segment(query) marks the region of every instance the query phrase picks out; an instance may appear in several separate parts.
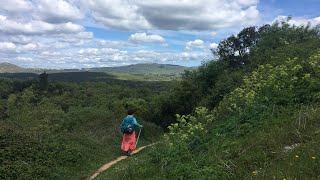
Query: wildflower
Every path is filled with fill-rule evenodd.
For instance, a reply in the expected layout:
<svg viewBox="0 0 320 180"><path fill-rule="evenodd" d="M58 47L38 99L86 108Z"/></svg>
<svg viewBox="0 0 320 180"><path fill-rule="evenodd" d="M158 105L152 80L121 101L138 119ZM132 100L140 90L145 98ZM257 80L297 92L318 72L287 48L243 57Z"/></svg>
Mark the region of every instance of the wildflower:
<svg viewBox="0 0 320 180"><path fill-rule="evenodd" d="M317 158L314 156L310 157L314 160Z"/></svg>
<svg viewBox="0 0 320 180"><path fill-rule="evenodd" d="M252 175L255 176L257 175L258 171L256 171L256 170L252 172Z"/></svg>
<svg viewBox="0 0 320 180"><path fill-rule="evenodd" d="M295 155L295 158L299 158L299 156L297 155Z"/></svg>

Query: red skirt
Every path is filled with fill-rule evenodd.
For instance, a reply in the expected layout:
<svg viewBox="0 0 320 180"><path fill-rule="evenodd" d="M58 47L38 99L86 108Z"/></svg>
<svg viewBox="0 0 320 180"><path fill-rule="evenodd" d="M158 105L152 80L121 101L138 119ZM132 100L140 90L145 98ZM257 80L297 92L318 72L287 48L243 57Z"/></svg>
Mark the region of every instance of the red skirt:
<svg viewBox="0 0 320 180"><path fill-rule="evenodd" d="M136 147L135 148L136 144L136 135L134 131L133 133L129 134L124 134L123 137L121 147L122 151L125 151L126 152L130 150L130 151L134 151Z"/></svg>

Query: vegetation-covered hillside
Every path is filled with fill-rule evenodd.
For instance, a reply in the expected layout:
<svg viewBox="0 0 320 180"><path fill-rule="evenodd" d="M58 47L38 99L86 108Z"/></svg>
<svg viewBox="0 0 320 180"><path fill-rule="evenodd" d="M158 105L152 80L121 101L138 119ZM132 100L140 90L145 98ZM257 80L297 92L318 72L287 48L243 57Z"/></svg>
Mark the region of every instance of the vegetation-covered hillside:
<svg viewBox="0 0 320 180"><path fill-rule="evenodd" d="M120 155L119 145L120 141L119 124L127 108L132 107L138 110L137 117L144 126L142 137L142 144L159 141L144 153L139 154L101 174L97 179L320 179L320 152L320 31L319 27L290 26L286 21L260 27L249 27L221 41L215 53L219 58L204 64L197 69L186 71L179 81L166 82L128 81L116 79L114 74L110 75L100 72L78 72L41 75L40 81L37 74L4 74L0 82L0 179L80 179L88 176L103 163ZM161 135L163 129L167 134Z"/></svg>
<svg viewBox="0 0 320 180"><path fill-rule="evenodd" d="M270 25L266 25L259 28L251 27L243 29L239 34L232 36L220 42L218 49L215 53L220 56L218 60L204 64L197 70L185 73L182 80L175 88L158 99L154 115L154 121L165 127L169 125L169 131L162 139L159 144L155 146L147 153L133 158L128 163L122 163L101 175L99 179L121 179L126 176L135 179L320 179L320 173L320 103L320 34L319 27L303 27L291 26L285 22L281 22Z"/></svg>
<svg viewBox="0 0 320 180"><path fill-rule="evenodd" d="M138 121L146 127L142 133L140 144L145 144L157 140L162 130L148 120L149 103L159 92L168 89L167 84L159 83L117 81L105 82L83 82L79 83L69 82L52 82L46 83L35 81L25 81L0 79L0 179L82 179L94 172L101 164L114 158L121 154L120 148L121 136L119 128L122 119L126 114L126 108L136 108Z"/></svg>
<svg viewBox="0 0 320 180"><path fill-rule="evenodd" d="M0 73L5 73L12 72L10 73L24 72L25 69L22 68L18 66L8 63L0 63Z"/></svg>
<svg viewBox="0 0 320 180"><path fill-rule="evenodd" d="M155 64L136 64L132 65L115 67L96 68L86 69L90 71L113 73L120 73L139 74L161 74L159 75L168 74L180 74L184 72L184 70L186 70L191 69L183 66L167 64L159 64L153 63Z"/></svg>
<svg viewBox="0 0 320 180"><path fill-rule="evenodd" d="M167 81L174 80L181 77L181 74L186 70L193 69L187 67L175 65L165 64L136 64L127 66L111 67L96 68L74 69L60 69L62 70L54 69L40 69L22 68L18 66L8 63L0 63L0 77L18 78L23 79L37 78L37 74L43 73L44 71L51 75L51 79L58 80L62 79L72 81L76 80L79 81L91 79L91 80L95 80L100 78L109 79L108 76L112 76L112 79L128 80L141 81ZM80 75L79 79L75 78ZM66 79L61 77L66 76Z"/></svg>

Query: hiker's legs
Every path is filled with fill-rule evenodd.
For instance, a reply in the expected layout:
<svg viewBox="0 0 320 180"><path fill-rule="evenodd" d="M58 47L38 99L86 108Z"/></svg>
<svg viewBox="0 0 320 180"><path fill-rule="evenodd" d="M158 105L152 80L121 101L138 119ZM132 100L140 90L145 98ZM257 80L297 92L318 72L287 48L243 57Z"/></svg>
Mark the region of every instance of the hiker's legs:
<svg viewBox="0 0 320 180"><path fill-rule="evenodd" d="M131 151L131 152L135 150L136 136L134 131L133 133L129 134L124 134L123 137L121 147L122 151L126 152Z"/></svg>
<svg viewBox="0 0 320 180"><path fill-rule="evenodd" d="M130 150L126 152L127 157L128 156L131 156L132 154L132 150L131 152Z"/></svg>
<svg viewBox="0 0 320 180"><path fill-rule="evenodd" d="M131 138L129 149L132 153L135 149L136 147L136 136L135 132L133 132Z"/></svg>

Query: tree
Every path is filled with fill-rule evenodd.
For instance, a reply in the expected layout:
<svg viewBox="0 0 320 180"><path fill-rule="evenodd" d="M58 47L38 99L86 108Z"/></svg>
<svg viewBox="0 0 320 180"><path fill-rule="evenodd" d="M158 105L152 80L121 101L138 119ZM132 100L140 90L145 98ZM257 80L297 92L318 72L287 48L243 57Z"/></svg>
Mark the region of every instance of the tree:
<svg viewBox="0 0 320 180"><path fill-rule="evenodd" d="M235 68L243 66L246 62L247 61L250 50L257 42L259 37L259 32L258 32L256 27L248 27L239 32L237 36L233 35L226 39L220 42L218 47L216 51L214 53L219 56L219 60L224 61L226 61L230 67Z"/></svg>
<svg viewBox="0 0 320 180"><path fill-rule="evenodd" d="M49 87L48 80L48 74L45 72L39 75L39 78L40 82L39 80L40 90L46 90L44 91L48 90L48 85Z"/></svg>

